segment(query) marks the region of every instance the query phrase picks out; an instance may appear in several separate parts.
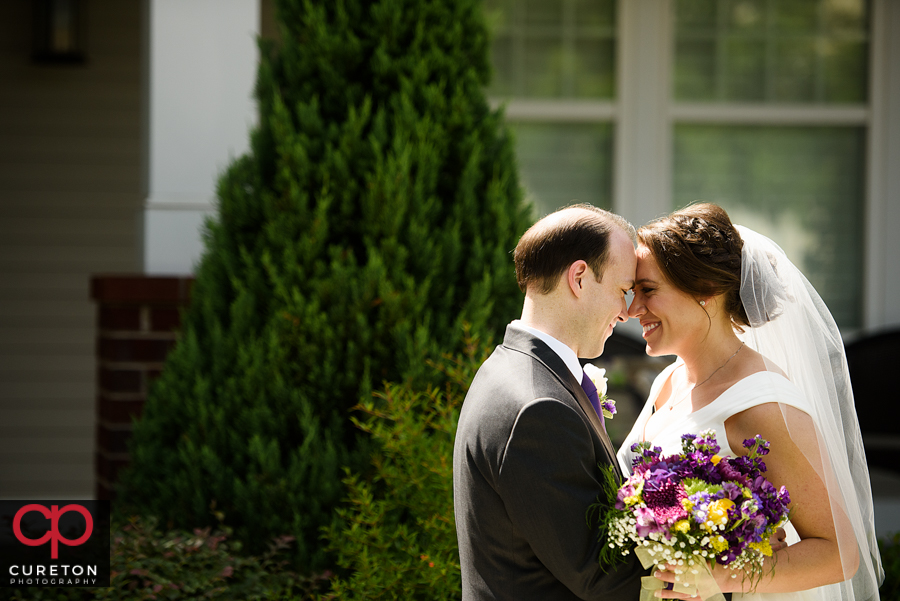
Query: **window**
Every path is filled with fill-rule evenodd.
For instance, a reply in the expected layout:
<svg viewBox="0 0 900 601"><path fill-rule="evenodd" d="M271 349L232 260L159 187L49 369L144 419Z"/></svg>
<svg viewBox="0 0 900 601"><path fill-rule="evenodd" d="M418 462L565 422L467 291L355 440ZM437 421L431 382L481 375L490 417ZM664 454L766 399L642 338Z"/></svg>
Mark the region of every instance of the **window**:
<svg viewBox="0 0 900 601"><path fill-rule="evenodd" d="M674 11L672 205L678 208L698 198L722 204L734 220L773 238L812 282L844 329L862 326L866 117L869 9L863 0L674 0ZM756 111L755 124L743 123L749 111ZM686 108L679 119L678 104Z"/></svg>
<svg viewBox="0 0 900 601"><path fill-rule="evenodd" d="M514 132L521 175L528 199L533 201L540 216L576 201L587 202L606 208L612 207L612 117L615 92L616 20L614 0L487 0L487 17L494 36L492 52L494 76L488 95L506 105L506 114Z"/></svg>
<svg viewBox="0 0 900 601"><path fill-rule="evenodd" d="M612 209L639 224L698 199L725 206L734 220L774 238L815 285L843 329L862 327L868 170L865 160L870 129L869 72L871 5L864 0L487 0L487 15L494 34L492 100L504 106L515 135L520 171L527 194L542 215L577 200Z"/></svg>

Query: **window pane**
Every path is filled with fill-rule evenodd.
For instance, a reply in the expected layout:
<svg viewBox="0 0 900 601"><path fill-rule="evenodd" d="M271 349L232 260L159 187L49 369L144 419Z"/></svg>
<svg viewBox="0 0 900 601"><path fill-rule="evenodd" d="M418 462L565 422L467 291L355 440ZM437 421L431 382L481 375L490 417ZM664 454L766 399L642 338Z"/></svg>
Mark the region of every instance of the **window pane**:
<svg viewBox="0 0 900 601"><path fill-rule="evenodd" d="M486 13L493 36L492 61L495 76L488 92L494 97L612 99L614 95L615 63L615 0L485 0Z"/></svg>
<svg viewBox="0 0 900 601"><path fill-rule="evenodd" d="M726 209L735 223L746 225L770 237L781 246L817 289L842 328L861 327L865 129L858 127L771 127L704 125L676 125L674 129L674 200L677 208L696 200L715 202Z"/></svg>
<svg viewBox="0 0 900 601"><path fill-rule="evenodd" d="M612 125L608 123L570 124L538 123L519 123L511 123L516 139L516 148L520 174L528 197L536 206L538 215L542 216L575 202L587 202L599 207L609 209L612 203Z"/></svg>
<svg viewBox="0 0 900 601"><path fill-rule="evenodd" d="M867 99L869 0L674 0L675 36L674 95L676 99L691 101L802 103L864 103Z"/></svg>

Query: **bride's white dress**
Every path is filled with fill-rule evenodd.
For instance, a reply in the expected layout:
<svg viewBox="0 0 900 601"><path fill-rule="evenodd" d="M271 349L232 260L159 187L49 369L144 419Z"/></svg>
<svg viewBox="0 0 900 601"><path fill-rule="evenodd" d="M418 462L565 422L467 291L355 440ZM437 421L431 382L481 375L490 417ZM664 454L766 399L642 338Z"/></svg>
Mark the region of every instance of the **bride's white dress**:
<svg viewBox="0 0 900 601"><path fill-rule="evenodd" d="M785 377L775 372L760 372L751 375L734 384L711 403L691 413L672 416L663 429L651 441L654 446L661 447L663 455L679 453L682 449L681 435L689 433L696 434L713 428L716 432L717 441L721 448L719 455L737 456L728 443L724 423L729 417L757 405L769 402L777 402L790 405L808 413L808 403L799 389ZM633 444L644 440L644 427L654 410L654 404L662 387L673 371L683 364L678 360L662 372L655 380L647 402L618 453L619 461L624 473L631 474L634 454L630 449ZM816 601L835 597L835 592L827 594L832 585L795 593L761 594L749 593L733 595L733 600L776 601ZM785 526L788 545L794 544L800 540L795 528L788 522Z"/></svg>

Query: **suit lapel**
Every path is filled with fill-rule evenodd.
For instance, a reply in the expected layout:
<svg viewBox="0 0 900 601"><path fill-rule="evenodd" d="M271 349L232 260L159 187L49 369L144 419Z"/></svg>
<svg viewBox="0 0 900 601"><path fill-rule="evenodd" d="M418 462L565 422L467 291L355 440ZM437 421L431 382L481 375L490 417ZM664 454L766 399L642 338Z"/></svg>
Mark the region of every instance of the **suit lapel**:
<svg viewBox="0 0 900 601"><path fill-rule="evenodd" d="M504 341L504 346L528 354L545 366L575 398L591 424L607 454L607 458L617 472L620 472L615 451L607 433L580 383L576 381L571 371L557 354L541 340L527 332L508 325Z"/></svg>

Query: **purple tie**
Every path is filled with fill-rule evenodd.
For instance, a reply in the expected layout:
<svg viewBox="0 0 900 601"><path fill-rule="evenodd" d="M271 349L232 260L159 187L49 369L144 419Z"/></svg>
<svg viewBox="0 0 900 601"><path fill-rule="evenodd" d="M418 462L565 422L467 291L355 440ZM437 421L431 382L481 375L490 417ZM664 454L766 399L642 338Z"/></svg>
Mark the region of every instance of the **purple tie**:
<svg viewBox="0 0 900 601"><path fill-rule="evenodd" d="M584 373L581 384L592 406L600 419L602 425L605 431L605 421L600 404L599 398L596 387L586 373Z"/></svg>

